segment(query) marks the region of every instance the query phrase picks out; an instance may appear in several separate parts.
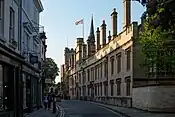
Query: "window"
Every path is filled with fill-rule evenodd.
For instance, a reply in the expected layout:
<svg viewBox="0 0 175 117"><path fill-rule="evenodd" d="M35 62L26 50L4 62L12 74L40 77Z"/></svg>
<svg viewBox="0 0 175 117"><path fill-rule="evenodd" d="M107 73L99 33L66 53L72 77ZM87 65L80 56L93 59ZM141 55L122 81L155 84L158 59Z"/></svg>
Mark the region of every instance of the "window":
<svg viewBox="0 0 175 117"><path fill-rule="evenodd" d="M10 18L9 31L9 37L10 41L15 39L15 14L14 10L10 7Z"/></svg>
<svg viewBox="0 0 175 117"><path fill-rule="evenodd" d="M99 95L99 85L98 83L97 92L98 97Z"/></svg>
<svg viewBox="0 0 175 117"><path fill-rule="evenodd" d="M131 58L131 54L130 56L131 52L131 49L130 48L126 50L126 57L127 55L126 59L127 57L126 64L127 62L126 66L127 64L126 69L127 71L130 70Z"/></svg>
<svg viewBox="0 0 175 117"><path fill-rule="evenodd" d="M72 84L75 85L75 75L72 80Z"/></svg>
<svg viewBox="0 0 175 117"><path fill-rule="evenodd" d="M77 75L75 75L75 85L77 81Z"/></svg>
<svg viewBox="0 0 175 117"><path fill-rule="evenodd" d="M88 86L88 97L90 94L90 88Z"/></svg>
<svg viewBox="0 0 175 117"><path fill-rule="evenodd" d="M0 0L0 37L1 35L3 38L4 33L3 35L4 31L4 0Z"/></svg>
<svg viewBox="0 0 175 117"><path fill-rule="evenodd" d="M88 68L87 73L88 77L88 81L90 81L90 70Z"/></svg>
<svg viewBox="0 0 175 117"><path fill-rule="evenodd" d="M102 84L100 84L100 88L101 90L100 91L102 97Z"/></svg>
<svg viewBox="0 0 175 117"><path fill-rule="evenodd" d="M95 70L95 75L97 81L98 78L98 65L96 65Z"/></svg>
<svg viewBox="0 0 175 117"><path fill-rule="evenodd" d="M86 96L86 88L87 87L83 86L83 96Z"/></svg>
<svg viewBox="0 0 175 117"><path fill-rule="evenodd" d="M100 65L98 65L98 80L100 77Z"/></svg>
<svg viewBox="0 0 175 117"><path fill-rule="evenodd" d="M95 70L96 68L95 73L96 81L98 78L98 65L96 65Z"/></svg>
<svg viewBox="0 0 175 117"><path fill-rule="evenodd" d="M86 82L86 72L83 72L83 84L87 83Z"/></svg>
<svg viewBox="0 0 175 117"><path fill-rule="evenodd" d="M88 95L86 93L86 86L84 86L84 96Z"/></svg>
<svg viewBox="0 0 175 117"><path fill-rule="evenodd" d="M114 57L111 57L111 75L115 74L114 73Z"/></svg>
<svg viewBox="0 0 175 117"><path fill-rule="evenodd" d="M79 83L81 83L81 73L79 73Z"/></svg>
<svg viewBox="0 0 175 117"><path fill-rule="evenodd" d="M108 88L107 89L108 85L106 83L104 86L104 95L107 96L108 90L107 92Z"/></svg>
<svg viewBox="0 0 175 117"><path fill-rule="evenodd" d="M3 19L4 15L4 0L0 0L0 19Z"/></svg>
<svg viewBox="0 0 175 117"><path fill-rule="evenodd" d="M97 85L95 85L95 96L97 96Z"/></svg>
<svg viewBox="0 0 175 117"><path fill-rule="evenodd" d="M91 68L91 81L94 81L94 68Z"/></svg>
<svg viewBox="0 0 175 117"><path fill-rule="evenodd" d="M126 77L125 79L126 85L126 96L130 96L131 85L131 81L130 77Z"/></svg>
<svg viewBox="0 0 175 117"><path fill-rule="evenodd" d="M27 51L30 51L30 37L27 33Z"/></svg>
<svg viewBox="0 0 175 117"><path fill-rule="evenodd" d="M26 31L24 31L24 47L26 51L29 51L29 46L30 48L29 44L30 46L30 37Z"/></svg>
<svg viewBox="0 0 175 117"><path fill-rule="evenodd" d="M36 92L37 87L36 89L36 84L32 84L33 96L33 104L35 105L37 102L37 96L36 98L37 94L37 90ZM52 90L52 89L51 88L51 90Z"/></svg>
<svg viewBox="0 0 175 117"><path fill-rule="evenodd" d="M117 96L120 96L121 94L121 79L117 79L116 81L117 87Z"/></svg>
<svg viewBox="0 0 175 117"><path fill-rule="evenodd" d="M104 61L104 75L106 78L107 73L106 75L106 61Z"/></svg>
<svg viewBox="0 0 175 117"><path fill-rule="evenodd" d="M3 67L4 66L0 65L0 110L3 110Z"/></svg>
<svg viewBox="0 0 175 117"><path fill-rule="evenodd" d="M14 89L13 91L14 87L14 69L6 65L4 66L0 65L0 110L13 110L14 108ZM18 76L17 72L16 75L17 76Z"/></svg>
<svg viewBox="0 0 175 117"><path fill-rule="evenodd" d="M81 87L79 87L80 97L82 93L81 91Z"/></svg>
<svg viewBox="0 0 175 117"><path fill-rule="evenodd" d="M108 64L106 59L104 62L105 69L104 67L104 76L107 77L108 71Z"/></svg>
<svg viewBox="0 0 175 117"><path fill-rule="evenodd" d="M114 92L114 82L111 82L110 86L111 84L111 96L113 96Z"/></svg>
<svg viewBox="0 0 175 117"><path fill-rule="evenodd" d="M74 88L72 88L72 94L74 97Z"/></svg>
<svg viewBox="0 0 175 117"><path fill-rule="evenodd" d="M118 54L117 57L117 73L120 73L121 71L121 54Z"/></svg>
<svg viewBox="0 0 175 117"><path fill-rule="evenodd" d="M103 66L101 62L100 66L101 70L100 68L101 75L101 79L102 77Z"/></svg>
<svg viewBox="0 0 175 117"><path fill-rule="evenodd" d="M71 81L73 87L74 84L74 80L72 76Z"/></svg>

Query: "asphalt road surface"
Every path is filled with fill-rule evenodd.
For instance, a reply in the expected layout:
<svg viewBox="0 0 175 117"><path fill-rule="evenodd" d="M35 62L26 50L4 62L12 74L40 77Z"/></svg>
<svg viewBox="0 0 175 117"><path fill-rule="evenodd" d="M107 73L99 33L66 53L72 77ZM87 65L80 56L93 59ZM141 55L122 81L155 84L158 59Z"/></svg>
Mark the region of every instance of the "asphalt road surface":
<svg viewBox="0 0 175 117"><path fill-rule="evenodd" d="M62 110L62 113L60 117L124 117L119 114L112 111L103 107L101 107L97 105L87 101L70 100L66 100L68 101L63 101L58 103Z"/></svg>

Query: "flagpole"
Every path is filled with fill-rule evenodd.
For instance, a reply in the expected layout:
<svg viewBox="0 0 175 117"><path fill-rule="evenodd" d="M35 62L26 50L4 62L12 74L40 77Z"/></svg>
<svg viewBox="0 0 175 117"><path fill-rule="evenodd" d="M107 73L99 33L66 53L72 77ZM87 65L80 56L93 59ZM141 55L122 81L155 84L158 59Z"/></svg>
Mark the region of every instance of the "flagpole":
<svg viewBox="0 0 175 117"><path fill-rule="evenodd" d="M84 38L84 19L83 17L83 23L82 30L83 40Z"/></svg>
<svg viewBox="0 0 175 117"><path fill-rule="evenodd" d="M68 35L67 37L67 48L68 46Z"/></svg>

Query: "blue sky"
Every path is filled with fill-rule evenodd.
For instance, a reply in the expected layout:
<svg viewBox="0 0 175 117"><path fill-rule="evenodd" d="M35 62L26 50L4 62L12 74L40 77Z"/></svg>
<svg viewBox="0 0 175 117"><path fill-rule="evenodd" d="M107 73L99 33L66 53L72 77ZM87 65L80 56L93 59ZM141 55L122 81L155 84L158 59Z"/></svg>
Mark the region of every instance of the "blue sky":
<svg viewBox="0 0 175 117"><path fill-rule="evenodd" d="M118 13L118 31L119 33L122 29L123 19L123 0L42 0L42 5L43 3L44 10L41 14L40 18L41 24L45 27L45 31L48 39L47 40L47 46L48 44L47 53L47 57L50 57L54 59L58 66L59 67L61 66L60 65L64 63L64 49L67 45L70 47L75 48L76 40L77 37L82 37L82 25L78 25L78 26L75 25L75 21L79 20L84 17L84 30L85 40L86 40L89 33L89 30L90 22L92 14L93 14L94 20L94 28L98 27L102 24L102 20L105 20L107 25L107 30L111 30L111 19L110 15L114 7L116 9ZM132 21L136 21L140 22L140 17L145 8L140 4L137 2L132 2ZM60 77L57 77L56 82L60 81Z"/></svg>

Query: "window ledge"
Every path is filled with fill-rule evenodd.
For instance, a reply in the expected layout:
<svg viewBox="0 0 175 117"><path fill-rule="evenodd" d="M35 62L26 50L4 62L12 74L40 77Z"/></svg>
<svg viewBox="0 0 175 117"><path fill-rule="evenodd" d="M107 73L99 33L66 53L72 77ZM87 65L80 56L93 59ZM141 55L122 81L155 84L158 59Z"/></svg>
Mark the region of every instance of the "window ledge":
<svg viewBox="0 0 175 117"><path fill-rule="evenodd" d="M9 47L14 50L18 49L16 48L18 47L16 47L10 43L9 42Z"/></svg>
<svg viewBox="0 0 175 117"><path fill-rule="evenodd" d="M5 43L6 43L6 41L4 37L0 36L0 42Z"/></svg>

